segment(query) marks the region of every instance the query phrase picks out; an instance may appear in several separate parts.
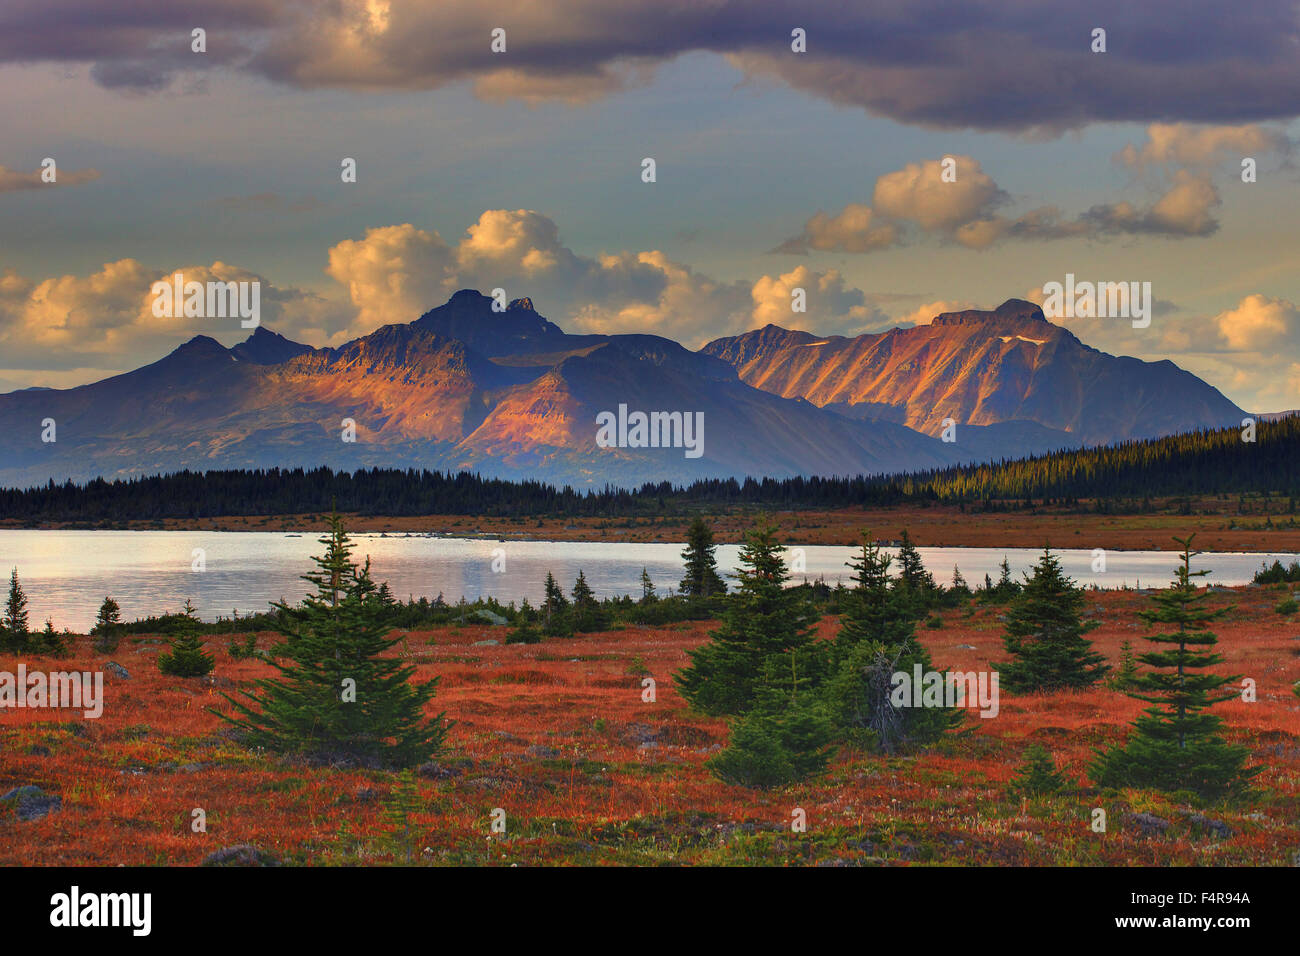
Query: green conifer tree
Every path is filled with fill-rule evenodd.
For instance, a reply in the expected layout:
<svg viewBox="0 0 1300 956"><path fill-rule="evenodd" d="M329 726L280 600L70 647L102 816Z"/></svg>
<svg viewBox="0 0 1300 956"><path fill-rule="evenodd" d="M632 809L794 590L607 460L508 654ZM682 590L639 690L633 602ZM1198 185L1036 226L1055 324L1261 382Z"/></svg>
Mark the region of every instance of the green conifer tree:
<svg viewBox="0 0 1300 956"><path fill-rule="evenodd" d="M165 674L181 677L201 677L211 672L214 666L214 658L205 653L199 639L200 623L192 602L187 600L177 627L178 635L170 641L171 651L158 654L157 663L160 671Z"/></svg>
<svg viewBox="0 0 1300 956"><path fill-rule="evenodd" d="M753 787L775 787L817 776L824 772L831 756L834 732L823 703L813 688L802 688L815 682L798 676L798 651L788 655L791 673L789 682L776 680L772 669L786 664L780 656L770 657L765 668L764 682L757 687L754 707L733 721L728 745L705 765L723 782Z"/></svg>
<svg viewBox="0 0 1300 956"><path fill-rule="evenodd" d="M545 584L545 597L542 609L543 633L549 636L571 636L573 631L568 602L553 575L548 572Z"/></svg>
<svg viewBox="0 0 1300 956"><path fill-rule="evenodd" d="M916 637L910 590L890 589L888 570L892 561L868 535L863 535L859 560L846 563L853 571L854 586L848 593L833 650L834 672L824 692L832 721L842 736L856 743L872 745L888 753L908 743L929 743L962 722L964 715L960 708L909 707L896 709L890 700L892 674L899 672L911 674L916 663L927 673L934 668L929 654Z"/></svg>
<svg viewBox="0 0 1300 956"><path fill-rule="evenodd" d="M527 644L540 643L542 639L542 632L536 625L536 613L525 597L520 608L515 616L514 627L508 634L505 642L509 644L520 643Z"/></svg>
<svg viewBox="0 0 1300 956"><path fill-rule="evenodd" d="M29 649L30 633L27 596L20 584L16 566L11 572L10 585L3 617L0 621L0 645L6 645L10 650L21 653Z"/></svg>
<svg viewBox="0 0 1300 956"><path fill-rule="evenodd" d="M1008 787L1009 793L1027 796L1041 796L1059 793L1068 787L1068 781L1057 769L1052 755L1040 744L1034 744L1026 752L1026 759Z"/></svg>
<svg viewBox="0 0 1300 956"><path fill-rule="evenodd" d="M37 635L39 652L57 657L67 656L71 650L67 635L56 631L51 619L47 617L43 630Z"/></svg>
<svg viewBox="0 0 1300 956"><path fill-rule="evenodd" d="M117 649L121 637L122 623L119 605L110 597L106 596L97 614L96 621L90 633L95 637L93 644L94 649L102 653L111 653Z"/></svg>
<svg viewBox="0 0 1300 956"><path fill-rule="evenodd" d="M1191 550L1193 537L1174 539L1183 549L1174 584L1151 595L1155 608L1139 615L1152 627L1171 627L1146 639L1168 648L1139 655L1139 661L1150 668L1135 680L1129 695L1153 705L1134 721L1134 732L1124 746L1098 752L1089 774L1098 786L1148 788L1169 791L1190 790L1210 800L1242 793L1260 768L1244 768L1248 748L1228 744L1220 735L1223 719L1207 712L1210 706L1239 696L1227 686L1239 682L1240 676L1210 673L1203 670L1221 663L1224 657L1212 651L1218 639L1207 627L1231 610L1231 606L1210 610L1201 607L1209 591L1198 592L1192 579L1209 573L1208 569L1190 571L1191 559L1202 552Z"/></svg>
<svg viewBox="0 0 1300 956"><path fill-rule="evenodd" d="M398 776L391 791L385 799L382 817L390 827L388 839L396 857L400 857L402 862L409 865L412 860L417 832L415 814L424 810L414 776L409 769L405 769Z"/></svg>
<svg viewBox="0 0 1300 956"><path fill-rule="evenodd" d="M717 571L713 533L707 522L701 517L696 517L688 528L686 549L681 553L685 566L684 576L679 586L679 593L689 598L705 599L726 594L726 586Z"/></svg>
<svg viewBox="0 0 1300 956"><path fill-rule="evenodd" d="M803 680L815 683L825 666L812 646L817 616L802 589L785 589L789 576L774 526L762 521L746 535L740 558L739 584L724 612L722 626L711 634L712 641L688 653L692 663L674 676L677 688L698 711L714 715L737 715L753 708L758 690L769 679L777 686L789 686L793 655L797 654Z"/></svg>
<svg viewBox="0 0 1300 956"><path fill-rule="evenodd" d="M1057 558L1047 548L1020 591L1012 600L1006 615L1004 647L1014 660L997 666L1001 687L1015 693L1083 688L1095 684L1111 669L1083 635L1098 626L1096 621L1084 621L1081 614L1085 599L1084 592L1065 575Z"/></svg>
<svg viewBox="0 0 1300 956"><path fill-rule="evenodd" d="M313 558L318 570L303 576L316 589L297 607L273 604L282 614L278 629L288 638L276 649L289 663L274 662L280 677L258 680L256 692L243 692L244 702L223 694L235 712L219 715L246 733L249 744L281 752L300 752L332 758L342 757L370 764L412 766L429 760L441 747L448 728L443 713L429 721L423 708L436 694L438 678L422 683L410 682L416 668L384 653L401 640L387 637L389 628L377 618L368 561L361 569L351 558L351 545L338 514L332 514L329 532L319 540L325 547L325 555Z"/></svg>
<svg viewBox="0 0 1300 956"><path fill-rule="evenodd" d="M573 631L584 633L602 630L606 626L605 616L601 607L586 581L584 572L580 569L572 593L572 605Z"/></svg>

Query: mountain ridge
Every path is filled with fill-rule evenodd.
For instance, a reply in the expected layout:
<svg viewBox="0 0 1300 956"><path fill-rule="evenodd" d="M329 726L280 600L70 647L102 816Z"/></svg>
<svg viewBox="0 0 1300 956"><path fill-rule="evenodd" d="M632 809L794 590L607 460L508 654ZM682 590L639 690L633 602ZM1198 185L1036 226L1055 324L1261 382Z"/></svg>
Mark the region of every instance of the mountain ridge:
<svg viewBox="0 0 1300 956"><path fill-rule="evenodd" d="M0 482L6 485L189 469L287 466L414 467L475 470L492 477L531 478L589 486L719 477L880 474L992 460L1133 437L1136 417L1148 416L1154 428L1217 425L1227 409L1239 411L1210 386L1169 362L1149 363L1099 352L1049 321L1034 304L1012 298L996 309L941 313L931 324L852 337L826 336L771 325L710 343L696 352L656 334L569 334L539 313L530 297L517 298L498 311L492 298L467 288L410 322L386 325L334 348L312 348L261 326L229 350L207 334L195 336L158 361L86 386L0 394ZM699 459L688 458L681 447L601 447L596 440L596 415L619 408L703 414L705 442ZM57 421L57 442L41 442L39 421ZM1080 396L1099 389L1120 396L1108 404ZM940 440L944 417L956 421L955 441ZM1079 417L1099 416L1097 428L1080 429Z"/></svg>

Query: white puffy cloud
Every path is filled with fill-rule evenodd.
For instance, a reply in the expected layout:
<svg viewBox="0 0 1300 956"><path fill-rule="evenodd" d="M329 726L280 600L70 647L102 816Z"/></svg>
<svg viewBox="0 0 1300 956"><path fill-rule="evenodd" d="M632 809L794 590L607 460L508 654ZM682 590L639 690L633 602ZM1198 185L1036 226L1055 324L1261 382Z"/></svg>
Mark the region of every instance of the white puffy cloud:
<svg viewBox="0 0 1300 956"><path fill-rule="evenodd" d="M1244 297L1234 309L1222 312L1213 318L1215 327L1229 349L1245 351L1268 349L1285 344L1296 345L1296 332L1300 330L1300 314L1294 304L1286 300L1255 294Z"/></svg>
<svg viewBox="0 0 1300 956"><path fill-rule="evenodd" d="M1202 167L1215 166L1227 160L1239 161L1248 156L1259 158L1260 154L1289 151L1291 143L1284 132L1254 124L1227 126L1206 126L1184 123L1153 123L1147 127L1147 141L1139 147L1128 143L1114 158L1127 167L1140 168L1153 164Z"/></svg>
<svg viewBox="0 0 1300 956"><path fill-rule="evenodd" d="M344 240L329 249L326 273L347 288L350 299L357 311L353 329L368 331L385 324L411 321L429 308L429 303L438 300L444 288L446 276L454 260L454 252L437 233L418 229L410 223L368 229L361 240Z"/></svg>
<svg viewBox="0 0 1300 956"><path fill-rule="evenodd" d="M927 232L950 232L973 220L987 216L995 206L1007 199L993 180L982 169L979 162L967 156L953 156L953 181L944 181L944 160L930 160L908 164L901 169L877 178L873 193L874 208L881 214L892 219L914 222Z"/></svg>
<svg viewBox="0 0 1300 956"><path fill-rule="evenodd" d="M844 278L837 270L816 271L803 264L791 271L777 276L763 275L753 285L750 292L753 304L749 325L754 328L772 324L788 328L793 326L824 334L854 335L887 321L888 317L873 305L861 290L846 286ZM803 289L806 312L792 312L793 292L797 289Z"/></svg>
<svg viewBox="0 0 1300 956"><path fill-rule="evenodd" d="M1048 240L1146 234L1177 238L1210 235L1220 226L1210 211L1221 203L1217 191L1206 175L1177 169L1167 190L1151 205L1142 207L1126 201L1097 205L1072 220L1056 206L1040 206L1015 217L999 215L995 209L1011 201L1005 191L969 156L953 156L955 177L944 177L944 160L929 160L911 164L877 178L871 206L851 202L833 216L820 211L808 219L801 234L787 239L772 252L800 254L816 251L866 253L901 244L910 231L980 250L1008 240Z"/></svg>
<svg viewBox="0 0 1300 956"><path fill-rule="evenodd" d="M832 216L820 210L809 219L802 235L788 239L773 251L804 254L810 249L822 251L867 252L892 246L898 241L898 230L894 225L881 220L868 205L849 203L838 213Z"/></svg>
<svg viewBox="0 0 1300 956"><path fill-rule="evenodd" d="M1146 208L1139 208L1128 202L1094 206L1081 218L1102 233L1115 233L1161 235L1175 238L1208 236L1217 231L1220 223L1211 215L1211 209L1221 204L1218 192L1207 175L1199 175L1180 168L1174 173L1172 185L1154 204Z"/></svg>
<svg viewBox="0 0 1300 956"><path fill-rule="evenodd" d="M8 369L44 370L41 384L66 381L68 369L86 368L118 371L138 366L199 333L231 339L247 337L237 318L199 318L153 314L153 284L179 273L184 281L258 281L262 322L290 335L309 329L327 338L345 320L337 304L302 290L279 288L253 272L220 261L165 271L150 268L130 257L106 264L87 276L65 275L34 281L10 271L0 278L0 352Z"/></svg>

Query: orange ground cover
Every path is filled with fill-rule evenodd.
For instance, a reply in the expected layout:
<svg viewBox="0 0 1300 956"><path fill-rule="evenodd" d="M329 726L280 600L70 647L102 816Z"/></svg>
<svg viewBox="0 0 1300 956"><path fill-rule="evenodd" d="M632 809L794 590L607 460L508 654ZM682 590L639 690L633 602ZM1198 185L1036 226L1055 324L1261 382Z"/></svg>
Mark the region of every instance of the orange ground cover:
<svg viewBox="0 0 1300 956"><path fill-rule="evenodd" d="M223 639L211 642L219 663L212 682L163 677L154 664L159 644L125 640L113 658L130 669L130 680L107 678L105 712L98 721L40 710L0 710L0 791L29 782L63 798L63 810L31 823L0 812L0 864L196 864L217 848L247 842L293 863L316 865L405 862L460 864L613 863L830 863L845 862L1015 864L1289 864L1300 849L1300 703L1290 689L1300 677L1300 621L1276 614L1277 589L1243 588L1213 599L1239 605L1217 628L1226 671L1254 678L1259 700L1219 705L1234 740L1246 743L1261 771L1252 797L1238 805L1195 808L1146 792L1096 793L1083 777L1093 748L1120 741L1143 704L1106 688L1047 696L1003 696L997 719L968 718L965 733L922 753L891 757L843 751L824 779L768 793L721 784L702 765L726 741L726 722L691 715L672 687L687 650L707 639L708 624L656 629L638 627L534 645L481 645L503 637L504 628L479 626L408 633L396 650L416 663L421 677L442 675L441 691L431 707L455 720L448 754L415 778L420 809L411 819L411 838L399 837L382 811L397 778L385 772L313 766L246 751L228 738L210 708L224 705L218 693L272 672L264 662L230 660ZM943 628L919 633L939 668L978 669L1002 658L999 609L945 611ZM1089 609L1103 624L1089 636L1113 663L1125 638L1142 650L1144 630L1134 615L1148 600L1133 592L1089 592ZM1080 788L1059 798L1027 802L1005 794L1006 783L1033 742L1043 743ZM82 638L69 660L28 659L43 669L98 669L104 660ZM1171 823L1165 833L1144 833L1131 818L1146 811ZM1088 823L1093 807L1107 809L1108 832L1093 833ZM657 702L642 702L642 673L657 679ZM494 807L506 810L506 834L488 832ZM1227 836L1208 831L1192 812L1228 825ZM806 811L807 833L790 832L793 809ZM207 833L191 832L192 809L206 811ZM0 670L16 670L16 658L0 655ZM836 621L825 619L822 634L833 635Z"/></svg>

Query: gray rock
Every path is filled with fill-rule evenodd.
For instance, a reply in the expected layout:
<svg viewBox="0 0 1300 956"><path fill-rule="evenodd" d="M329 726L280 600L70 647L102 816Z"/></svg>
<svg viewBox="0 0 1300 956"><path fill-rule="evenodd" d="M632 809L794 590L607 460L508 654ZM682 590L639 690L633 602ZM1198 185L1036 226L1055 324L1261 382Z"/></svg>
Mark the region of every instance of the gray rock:
<svg viewBox="0 0 1300 956"><path fill-rule="evenodd" d="M1126 819L1135 825L1142 834L1146 836L1162 835L1166 833L1171 825L1169 821L1149 813L1143 812L1129 815Z"/></svg>
<svg viewBox="0 0 1300 956"><path fill-rule="evenodd" d="M526 753L529 757L549 759L557 758L561 756L561 752L554 748L543 745L535 745L527 748Z"/></svg>
<svg viewBox="0 0 1300 956"><path fill-rule="evenodd" d="M473 642L473 646L498 646L500 642L494 639L483 640L484 641Z"/></svg>
<svg viewBox="0 0 1300 956"><path fill-rule="evenodd" d="M0 805L12 805L19 820L25 822L38 820L53 812L61 810L62 801L60 796L45 793L41 788L33 785L24 785L12 789L0 796Z"/></svg>
<svg viewBox="0 0 1300 956"><path fill-rule="evenodd" d="M126 668L119 664L113 661L104 662L103 670L113 676L125 680L130 679L130 674Z"/></svg>
<svg viewBox="0 0 1300 956"><path fill-rule="evenodd" d="M1196 827L1210 832L1220 839L1226 838L1232 834L1232 830L1225 822L1208 817L1198 813L1191 813L1187 818L1189 823Z"/></svg>
<svg viewBox="0 0 1300 956"><path fill-rule="evenodd" d="M250 845L240 844L222 848L208 855L203 861L201 865L206 866L235 866L256 867L279 866L280 862L270 854Z"/></svg>

